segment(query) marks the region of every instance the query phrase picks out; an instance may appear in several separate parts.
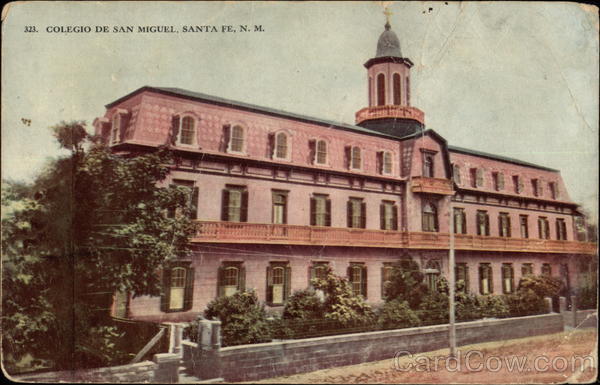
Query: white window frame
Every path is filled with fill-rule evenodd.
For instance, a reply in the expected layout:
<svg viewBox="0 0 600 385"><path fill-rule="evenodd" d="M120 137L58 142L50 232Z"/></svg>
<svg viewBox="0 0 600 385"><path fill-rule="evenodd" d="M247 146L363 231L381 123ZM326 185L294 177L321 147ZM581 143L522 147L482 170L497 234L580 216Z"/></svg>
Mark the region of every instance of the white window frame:
<svg viewBox="0 0 600 385"><path fill-rule="evenodd" d="M190 114L184 114L179 116L179 123L178 132L176 140L176 145L184 147L194 147L197 142L197 118ZM193 131L191 143L189 144L181 142L182 133L183 127L183 120L189 117L192 121L193 127Z"/></svg>
<svg viewBox="0 0 600 385"><path fill-rule="evenodd" d="M241 123L237 122L229 124L229 136L227 146L227 153L235 154L244 155L246 154L247 144L248 139L247 134L248 131L246 126ZM234 140L233 134L236 127L240 128L242 132L242 147L239 151L233 149L233 138Z"/></svg>
<svg viewBox="0 0 600 385"><path fill-rule="evenodd" d="M327 166L329 163L329 145L327 141L323 139L315 139L315 153L314 157L313 164L318 165L323 165ZM325 158L324 162L319 162L319 143L323 143L325 147Z"/></svg>
<svg viewBox="0 0 600 385"><path fill-rule="evenodd" d="M291 133L285 130L280 130L273 133L273 140L272 159L290 161L292 152L292 137ZM284 135L286 143L286 153L284 157L278 156L278 138L282 135Z"/></svg>

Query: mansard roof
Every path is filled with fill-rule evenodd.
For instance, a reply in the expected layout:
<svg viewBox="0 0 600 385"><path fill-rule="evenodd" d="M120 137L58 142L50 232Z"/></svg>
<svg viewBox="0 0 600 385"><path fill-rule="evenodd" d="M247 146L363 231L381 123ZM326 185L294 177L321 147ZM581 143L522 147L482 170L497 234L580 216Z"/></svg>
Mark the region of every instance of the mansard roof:
<svg viewBox="0 0 600 385"><path fill-rule="evenodd" d="M486 158L494 160L498 160L519 165L535 168L547 171L555 172L559 172L559 170L554 169L539 165L513 158L492 154L460 147L448 145L449 152L452 152L475 156Z"/></svg>

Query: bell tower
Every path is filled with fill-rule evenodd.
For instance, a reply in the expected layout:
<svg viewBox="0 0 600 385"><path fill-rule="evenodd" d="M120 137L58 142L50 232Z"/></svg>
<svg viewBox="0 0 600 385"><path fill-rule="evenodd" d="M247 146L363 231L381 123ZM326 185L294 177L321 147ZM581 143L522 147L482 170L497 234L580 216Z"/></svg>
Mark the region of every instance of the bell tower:
<svg viewBox="0 0 600 385"><path fill-rule="evenodd" d="M368 73L368 107L359 110L356 114L356 124L360 126L400 137L412 134L424 129L424 113L420 110L410 106L410 69L413 65L411 60L402 56L398 37L392 30L389 21L390 12L386 9L385 13L387 18L384 30L380 36L377 44L376 55L364 64Z"/></svg>

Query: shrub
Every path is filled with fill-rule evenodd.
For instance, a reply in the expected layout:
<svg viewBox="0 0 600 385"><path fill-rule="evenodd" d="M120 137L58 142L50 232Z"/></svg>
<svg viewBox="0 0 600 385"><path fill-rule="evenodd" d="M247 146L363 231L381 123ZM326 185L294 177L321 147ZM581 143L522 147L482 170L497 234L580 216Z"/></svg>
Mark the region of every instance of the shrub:
<svg viewBox="0 0 600 385"><path fill-rule="evenodd" d="M449 322L449 306L448 297L446 294L434 291L423 297L418 309L419 318L422 320L423 324L440 324Z"/></svg>
<svg viewBox="0 0 600 385"><path fill-rule="evenodd" d="M537 276L531 275L526 275L520 280L517 291L525 291L530 290L534 292L537 296L542 298L547 297L553 297L558 295L563 288L563 283L560 279L549 276L541 275Z"/></svg>
<svg viewBox="0 0 600 385"><path fill-rule="evenodd" d="M301 290L295 292L288 300L285 305L282 315L284 319L305 320L323 318L324 308L323 303L313 291L309 290Z"/></svg>
<svg viewBox="0 0 600 385"><path fill-rule="evenodd" d="M518 290L517 293L505 295L504 299L509 309L510 316L522 316L538 314L543 314L547 312L547 305L544 298L540 297L531 290Z"/></svg>
<svg viewBox="0 0 600 385"><path fill-rule="evenodd" d="M478 299L480 310L480 316L486 318L501 318L510 316L509 308L502 296L494 295L486 295L478 297Z"/></svg>
<svg viewBox="0 0 600 385"><path fill-rule="evenodd" d="M418 326L422 323L416 313L411 309L406 301L394 300L386 303L378 310L377 328L384 329L412 327Z"/></svg>
<svg viewBox="0 0 600 385"><path fill-rule="evenodd" d="M424 276L420 269L418 264L409 258L393 263L390 281L386 282L384 289L386 301L392 301L396 300L408 302L411 309L416 309L420 304L422 299L428 292L427 286L423 281Z"/></svg>
<svg viewBox="0 0 600 385"><path fill-rule="evenodd" d="M595 283L592 285L586 286L579 288L576 292L577 298L577 302L576 306L580 309L595 309L597 306L597 284Z"/></svg>
<svg viewBox="0 0 600 385"><path fill-rule="evenodd" d="M222 324L221 328L222 336L222 345L226 346L246 344L265 342L271 340L271 334L264 306L260 304L254 291L247 292L238 292L231 296L220 297L210 302L204 312L204 316L208 319L219 319Z"/></svg>
<svg viewBox="0 0 600 385"><path fill-rule="evenodd" d="M478 296L470 293L466 293L462 291L457 290L455 296L455 303L456 321L467 321L479 319L481 318L481 307ZM457 283L457 289L464 287Z"/></svg>

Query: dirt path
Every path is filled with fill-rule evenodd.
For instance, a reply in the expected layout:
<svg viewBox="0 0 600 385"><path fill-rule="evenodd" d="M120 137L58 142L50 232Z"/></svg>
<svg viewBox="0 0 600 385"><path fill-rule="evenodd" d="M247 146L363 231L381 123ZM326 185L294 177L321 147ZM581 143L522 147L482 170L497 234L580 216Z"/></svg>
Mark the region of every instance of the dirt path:
<svg viewBox="0 0 600 385"><path fill-rule="evenodd" d="M458 359L447 359L448 349L441 350L370 363L327 369L308 373L262 380L257 383L479 383L564 383L568 379L573 382L589 383L597 379L597 357L596 353L597 329L584 329L543 336L532 337L464 346L458 348L460 354Z"/></svg>

